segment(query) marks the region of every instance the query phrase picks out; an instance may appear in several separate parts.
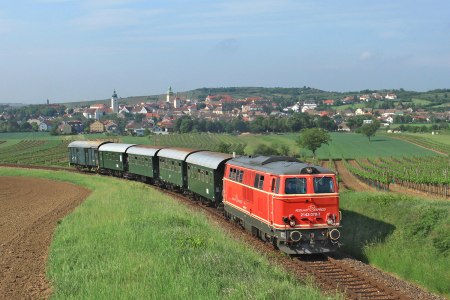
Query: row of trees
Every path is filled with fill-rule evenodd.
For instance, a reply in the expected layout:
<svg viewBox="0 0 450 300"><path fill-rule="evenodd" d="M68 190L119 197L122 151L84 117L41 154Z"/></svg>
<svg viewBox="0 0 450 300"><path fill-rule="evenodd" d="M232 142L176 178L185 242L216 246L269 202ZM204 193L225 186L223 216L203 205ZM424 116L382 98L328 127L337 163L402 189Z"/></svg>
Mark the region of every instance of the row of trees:
<svg viewBox="0 0 450 300"><path fill-rule="evenodd" d="M239 118L227 122L222 120L218 121L213 121L202 119L192 118L188 116L184 116L176 120L174 127L174 131L179 133L200 132L226 132L230 133L237 132L250 132L254 133L273 132L297 132L305 128L313 128L318 127L330 131L335 131L337 126L333 119L326 116L321 117L315 116L311 116L305 113L295 113L287 118L280 118L273 116L268 117L270 118L258 117L253 122L246 122Z"/></svg>

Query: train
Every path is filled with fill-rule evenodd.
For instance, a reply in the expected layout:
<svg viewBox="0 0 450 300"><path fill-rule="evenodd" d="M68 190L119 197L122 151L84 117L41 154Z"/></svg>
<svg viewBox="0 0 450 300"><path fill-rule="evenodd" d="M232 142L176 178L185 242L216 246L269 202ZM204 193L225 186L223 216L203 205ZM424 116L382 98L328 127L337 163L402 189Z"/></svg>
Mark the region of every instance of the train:
<svg viewBox="0 0 450 300"><path fill-rule="evenodd" d="M170 147L117 143L106 141L73 141L68 146L69 165L81 170L95 171L100 174L110 175L144 182L187 195L193 199L218 208L222 211L225 217L261 239L272 244L281 251L289 255L327 253L336 251L340 246L341 213L339 209L339 194L336 173L323 167L299 161L295 158L282 156L240 156L204 150Z"/></svg>

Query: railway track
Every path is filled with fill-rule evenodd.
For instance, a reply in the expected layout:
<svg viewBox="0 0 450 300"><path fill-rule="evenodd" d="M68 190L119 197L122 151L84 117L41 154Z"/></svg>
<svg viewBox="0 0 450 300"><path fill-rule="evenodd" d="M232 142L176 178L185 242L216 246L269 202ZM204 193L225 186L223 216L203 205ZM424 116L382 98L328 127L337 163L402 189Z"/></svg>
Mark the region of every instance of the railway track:
<svg viewBox="0 0 450 300"><path fill-rule="evenodd" d="M400 300L413 299L410 297L406 296L396 289L378 280L369 274L364 273L349 265L343 260L344 254L322 255L305 255L291 258L285 257L289 262L288 270L292 271L295 266L294 274L306 274L314 277L316 281L323 289L331 292L338 291L345 295L346 299ZM161 191L189 205L193 205L198 207L212 215L215 219L230 225L224 218L221 211L209 206L205 205L200 202L194 202L188 197L184 196L172 191L157 187ZM270 251L278 252L272 246L245 232L249 239L251 243L258 243L262 245L265 252ZM245 231L240 226L240 231Z"/></svg>
<svg viewBox="0 0 450 300"><path fill-rule="evenodd" d="M210 206L204 204L199 201L194 201L189 195L185 195L160 187L151 186L177 199L187 205L206 212L208 216L221 225L222 228L229 229L233 236L239 236L239 238L252 245L256 250L266 254L272 252L272 256L276 263L285 267L285 269L302 279L311 275L324 291L328 291L332 293L339 291L348 299L404 300L409 299L445 299L431 294L405 282L388 275L389 279L380 278L379 274L375 275L370 271L371 267L356 260L339 253L330 255L305 255L297 257L290 257L282 254L271 245L266 243L246 232L245 230L233 223L228 222L223 216L222 211ZM0 166L26 168L60 171L61 170L69 171L91 175L96 174L92 172L81 172L74 169L70 169L59 167L52 167L5 165ZM366 270L360 270L359 265L363 265L367 266Z"/></svg>
<svg viewBox="0 0 450 300"><path fill-rule="evenodd" d="M347 299L367 299L390 300L398 299L401 300L412 299L395 289L379 281L368 274L365 274L346 264L339 259L326 255L311 256L298 258L297 263L303 268L313 275L316 280L319 284L323 285L325 289L337 290L345 294Z"/></svg>

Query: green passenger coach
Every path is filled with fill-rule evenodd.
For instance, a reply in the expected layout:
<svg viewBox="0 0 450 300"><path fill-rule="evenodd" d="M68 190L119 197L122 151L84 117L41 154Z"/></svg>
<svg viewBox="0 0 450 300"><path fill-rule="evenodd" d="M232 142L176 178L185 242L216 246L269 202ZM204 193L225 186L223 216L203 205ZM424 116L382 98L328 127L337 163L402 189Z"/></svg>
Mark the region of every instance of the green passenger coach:
<svg viewBox="0 0 450 300"><path fill-rule="evenodd" d="M98 149L100 146L112 142L106 141L75 141L68 144L69 154L69 165L75 166L79 169L82 168L86 168L90 169L98 167Z"/></svg>
<svg viewBox="0 0 450 300"><path fill-rule="evenodd" d="M202 150L196 150L181 148L166 148L162 149L158 152L159 162L159 173L160 180L167 184L183 188L187 188L187 168L185 160L190 154L197 152Z"/></svg>
<svg viewBox="0 0 450 300"><path fill-rule="evenodd" d="M127 170L127 163L126 150L130 147L134 146L136 144L124 144L112 143L110 144L105 144L99 147L99 169L104 172L113 173L117 175L122 174Z"/></svg>
<svg viewBox="0 0 450 300"><path fill-rule="evenodd" d="M142 145L139 145L128 148L126 152L128 159L128 173L135 175L140 175L144 180L148 178L151 179L158 178L159 174L159 162L157 154L163 147Z"/></svg>
<svg viewBox="0 0 450 300"><path fill-rule="evenodd" d="M188 189L193 192L207 199L208 200L217 204L222 202L222 198L223 176L226 162L233 157L231 155L222 153L207 151L202 151L191 154L186 158L188 178Z"/></svg>

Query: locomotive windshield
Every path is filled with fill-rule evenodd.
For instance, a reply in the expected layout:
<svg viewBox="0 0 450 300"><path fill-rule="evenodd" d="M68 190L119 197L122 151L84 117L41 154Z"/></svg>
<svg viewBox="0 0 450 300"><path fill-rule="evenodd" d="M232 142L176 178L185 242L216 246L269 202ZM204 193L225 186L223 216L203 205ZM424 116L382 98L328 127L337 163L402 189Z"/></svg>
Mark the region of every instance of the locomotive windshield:
<svg viewBox="0 0 450 300"><path fill-rule="evenodd" d="M335 191L333 180L333 178L331 177L317 177L313 179L314 185L314 192L317 193L334 193Z"/></svg>
<svg viewBox="0 0 450 300"><path fill-rule="evenodd" d="M306 178L288 178L290 179L286 179L285 186L285 194L305 194L306 192Z"/></svg>

